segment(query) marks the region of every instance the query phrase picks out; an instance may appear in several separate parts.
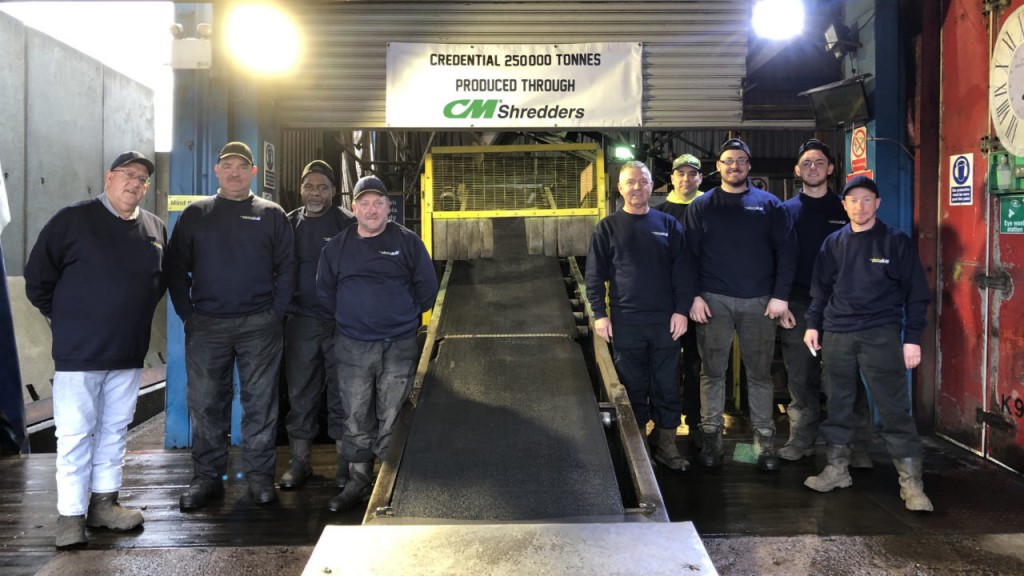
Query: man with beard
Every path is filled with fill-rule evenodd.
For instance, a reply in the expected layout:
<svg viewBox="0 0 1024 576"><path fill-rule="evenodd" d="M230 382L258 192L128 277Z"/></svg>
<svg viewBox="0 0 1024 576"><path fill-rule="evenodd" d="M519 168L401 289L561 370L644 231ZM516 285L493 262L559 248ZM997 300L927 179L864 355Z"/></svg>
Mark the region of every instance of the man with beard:
<svg viewBox="0 0 1024 576"><path fill-rule="evenodd" d="M299 489L313 474L310 457L312 445L319 432L318 419L323 394L326 389L328 409L328 434L336 441L337 457L336 485L343 489L348 477L348 463L341 458L342 418L335 361L333 356L334 320L331 314L321 306L316 295L316 275L321 251L330 239L354 222L353 216L346 210L332 204L335 188L334 170L323 160L314 160L305 167L301 175L300 194L303 206L289 213L288 218L295 232L295 246L298 265L297 289L285 322L284 363L290 409L285 422L291 453L289 469L282 476L280 485L283 490Z"/></svg>
<svg viewBox="0 0 1024 576"><path fill-rule="evenodd" d="M689 314L697 324L697 336L702 365L701 388L701 429L703 444L698 459L702 466L720 467L724 453L722 438L724 424L725 376L733 339L737 335L747 375L749 408L759 471L777 471L780 463L774 446L773 387L770 371L774 353L775 325L788 311L788 298L796 267L796 241L791 222L779 199L770 193L752 186L748 178L751 167L749 147L741 139L729 139L721 147L717 166L722 178L721 185L693 201L685 216L686 240L698 263L698 291Z"/></svg>

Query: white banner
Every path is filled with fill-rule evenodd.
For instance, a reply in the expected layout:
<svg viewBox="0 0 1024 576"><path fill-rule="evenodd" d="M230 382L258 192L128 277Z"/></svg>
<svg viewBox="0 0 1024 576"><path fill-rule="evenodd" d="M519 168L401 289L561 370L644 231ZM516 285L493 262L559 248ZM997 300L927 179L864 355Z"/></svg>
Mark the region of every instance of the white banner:
<svg viewBox="0 0 1024 576"><path fill-rule="evenodd" d="M642 126L642 43L598 43L547 45L467 45L403 43L391 42L387 48L387 76L386 121L389 128L506 128L633 127Z"/></svg>

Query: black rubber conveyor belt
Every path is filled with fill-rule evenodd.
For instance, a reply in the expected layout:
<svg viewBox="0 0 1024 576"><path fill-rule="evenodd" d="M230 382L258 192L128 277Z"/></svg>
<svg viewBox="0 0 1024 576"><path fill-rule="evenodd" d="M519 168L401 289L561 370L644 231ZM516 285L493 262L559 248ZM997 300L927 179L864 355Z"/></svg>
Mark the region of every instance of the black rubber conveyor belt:
<svg viewBox="0 0 1024 576"><path fill-rule="evenodd" d="M622 520L623 506L582 349L572 337L573 319L556 259L537 256L510 260L480 260L456 263L444 298L443 337L425 379L395 483L391 504L395 517L421 522L428 519L474 521L581 521Z"/></svg>

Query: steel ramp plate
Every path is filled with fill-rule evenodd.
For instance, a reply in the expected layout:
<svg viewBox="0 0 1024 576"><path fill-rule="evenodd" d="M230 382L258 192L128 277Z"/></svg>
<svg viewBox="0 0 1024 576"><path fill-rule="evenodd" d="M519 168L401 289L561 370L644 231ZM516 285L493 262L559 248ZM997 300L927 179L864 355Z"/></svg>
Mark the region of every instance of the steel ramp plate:
<svg viewBox="0 0 1024 576"><path fill-rule="evenodd" d="M576 342L567 338L481 338L443 341L426 377L396 479L391 504L395 519L430 522L434 519L473 521L596 521L598 517L622 521L623 507L603 427L581 349Z"/></svg>
<svg viewBox="0 0 1024 576"><path fill-rule="evenodd" d="M306 566L302 576L344 575L349 576L394 576L405 575L428 576L515 576L545 574L573 576L643 576L717 575L692 522L675 523L551 524L409 526L326 526Z"/></svg>

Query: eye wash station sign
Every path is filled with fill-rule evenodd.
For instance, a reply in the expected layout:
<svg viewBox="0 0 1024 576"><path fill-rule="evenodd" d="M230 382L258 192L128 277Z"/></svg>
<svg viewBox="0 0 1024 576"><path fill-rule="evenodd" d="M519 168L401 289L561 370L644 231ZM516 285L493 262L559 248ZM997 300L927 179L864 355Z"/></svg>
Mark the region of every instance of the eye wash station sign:
<svg viewBox="0 0 1024 576"><path fill-rule="evenodd" d="M636 127L642 125L642 43L595 43L548 45L459 45L391 42L387 48L386 122L389 127L430 128L471 128Z"/></svg>

